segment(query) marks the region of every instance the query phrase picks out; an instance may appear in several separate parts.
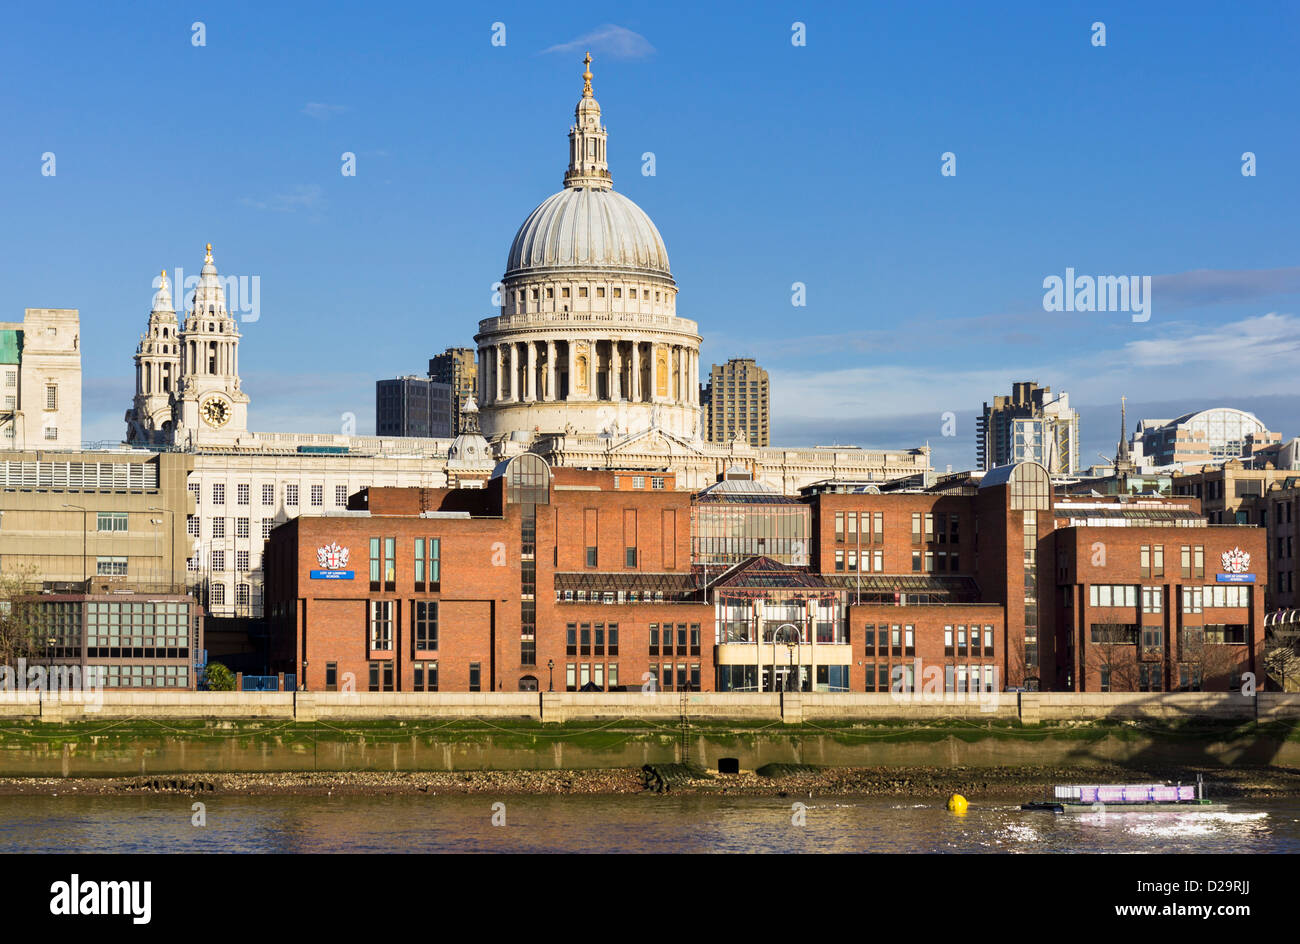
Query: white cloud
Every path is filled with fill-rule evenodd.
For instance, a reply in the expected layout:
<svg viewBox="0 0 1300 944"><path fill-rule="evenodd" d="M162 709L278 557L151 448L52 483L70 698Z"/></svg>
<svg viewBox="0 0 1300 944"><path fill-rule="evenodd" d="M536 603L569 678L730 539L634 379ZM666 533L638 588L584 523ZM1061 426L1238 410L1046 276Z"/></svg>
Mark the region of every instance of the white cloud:
<svg viewBox="0 0 1300 944"><path fill-rule="evenodd" d="M299 210L317 211L323 209L325 205L322 189L318 184L299 185L290 192L275 195L263 200L247 197L241 198L241 203L252 208L280 212L295 212Z"/></svg>
<svg viewBox="0 0 1300 944"><path fill-rule="evenodd" d="M656 51L644 36L623 27L607 23L571 41L555 45L543 50L543 54L554 53L574 53L590 50L614 59L644 59Z"/></svg>
<svg viewBox="0 0 1300 944"><path fill-rule="evenodd" d="M340 114L348 110L347 106L313 102L309 102L301 109L301 113L310 117L320 120L327 120L335 115Z"/></svg>

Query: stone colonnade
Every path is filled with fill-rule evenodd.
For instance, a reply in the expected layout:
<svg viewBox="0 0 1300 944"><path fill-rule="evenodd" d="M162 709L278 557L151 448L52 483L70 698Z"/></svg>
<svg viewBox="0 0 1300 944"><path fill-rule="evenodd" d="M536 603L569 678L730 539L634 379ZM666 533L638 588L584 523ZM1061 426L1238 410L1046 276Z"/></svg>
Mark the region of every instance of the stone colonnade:
<svg viewBox="0 0 1300 944"><path fill-rule="evenodd" d="M519 340L485 344L479 347L478 400L484 406L509 403L618 401L698 405L699 353L694 347L655 340L592 337L573 336L565 340Z"/></svg>

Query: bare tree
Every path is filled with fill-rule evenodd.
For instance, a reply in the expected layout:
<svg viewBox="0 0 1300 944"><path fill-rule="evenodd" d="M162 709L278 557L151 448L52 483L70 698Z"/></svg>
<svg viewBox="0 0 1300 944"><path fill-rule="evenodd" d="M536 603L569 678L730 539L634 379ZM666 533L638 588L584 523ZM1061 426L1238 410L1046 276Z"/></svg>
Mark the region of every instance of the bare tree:
<svg viewBox="0 0 1300 944"><path fill-rule="evenodd" d="M1086 664L1087 669L1109 677L1109 690L1119 692L1136 691L1138 687L1138 641L1135 637L1135 627L1131 624L1122 623L1114 620L1107 620L1101 623L1094 623L1090 628Z"/></svg>
<svg viewBox="0 0 1300 944"><path fill-rule="evenodd" d="M1203 627L1184 627L1178 653L1178 663L1187 665L1195 675L1199 676L1201 689L1218 691L1233 690L1242 665L1236 647L1208 639Z"/></svg>
<svg viewBox="0 0 1300 944"><path fill-rule="evenodd" d="M30 659L39 655L43 648L41 641L36 638L34 618L37 604L32 595L39 592L40 584L35 566L0 574L0 664L14 666L19 658Z"/></svg>

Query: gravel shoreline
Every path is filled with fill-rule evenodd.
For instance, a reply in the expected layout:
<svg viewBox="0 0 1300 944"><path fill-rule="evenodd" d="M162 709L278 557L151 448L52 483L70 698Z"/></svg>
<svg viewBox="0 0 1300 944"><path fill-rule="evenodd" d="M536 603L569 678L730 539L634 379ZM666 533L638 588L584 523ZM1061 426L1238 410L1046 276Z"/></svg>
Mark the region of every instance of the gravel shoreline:
<svg viewBox="0 0 1300 944"><path fill-rule="evenodd" d="M948 768L820 768L774 778L746 772L672 781L667 792L676 795L900 797L936 798L959 792L971 799L1012 797L1027 800L1040 798L1045 788L1053 783L1108 782L1193 781L1198 772L1204 775L1211 798L1266 798L1300 796L1300 769L1275 767L1194 768L1036 767L1006 768L962 767ZM110 778L0 778L0 795L136 795L162 792L201 795L383 796L388 795L616 795L647 793L640 768L543 771L379 772L240 773L208 776L189 774Z"/></svg>

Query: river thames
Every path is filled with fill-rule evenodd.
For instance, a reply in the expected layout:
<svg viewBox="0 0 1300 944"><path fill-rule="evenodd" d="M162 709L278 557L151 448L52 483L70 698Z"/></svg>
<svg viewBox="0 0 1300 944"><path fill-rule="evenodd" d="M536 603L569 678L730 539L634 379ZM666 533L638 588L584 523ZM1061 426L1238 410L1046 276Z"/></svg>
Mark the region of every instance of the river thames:
<svg viewBox="0 0 1300 944"><path fill-rule="evenodd" d="M483 796L207 796L202 810L194 811L195 799L183 796L13 796L0 798L0 843L6 852L188 853L193 852L291 853L569 852L580 853L991 853L1300 853L1300 800L1239 800L1206 810L1072 814L1030 813L1005 800L972 804L965 816L947 812L943 802L865 798L677 797L660 795L493 797ZM193 825L201 813L207 825Z"/></svg>

